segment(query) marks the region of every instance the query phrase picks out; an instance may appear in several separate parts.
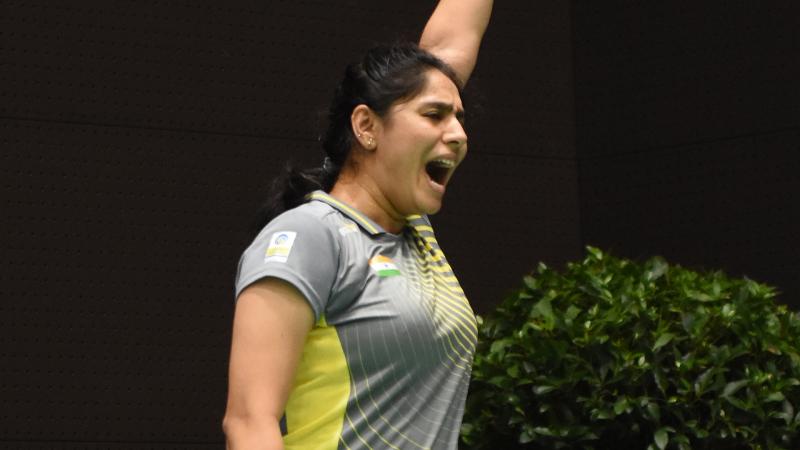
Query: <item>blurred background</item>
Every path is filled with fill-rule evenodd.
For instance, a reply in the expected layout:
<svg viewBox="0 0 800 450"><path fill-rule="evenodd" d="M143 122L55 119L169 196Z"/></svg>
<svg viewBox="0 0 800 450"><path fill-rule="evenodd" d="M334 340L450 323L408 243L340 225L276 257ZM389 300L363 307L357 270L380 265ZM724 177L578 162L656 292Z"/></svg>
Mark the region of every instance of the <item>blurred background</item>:
<svg viewBox="0 0 800 450"><path fill-rule="evenodd" d="M309 166L321 165L322 115L345 66L375 43L417 38L436 1L292 0L214 2L194 0L0 1L0 136L2 221L0 331L0 449L221 449L235 269L238 258L253 236L248 228L270 182L288 159ZM653 2L508 0L496 3L477 68L465 94L471 152L449 187L443 211L432 218L440 242L476 311L485 315L540 261L556 267L582 257L584 245L595 245L618 256L643 258L658 254L673 263L749 277L779 287L781 302L800 308L800 265L798 232L800 180L800 2L727 0Z"/></svg>

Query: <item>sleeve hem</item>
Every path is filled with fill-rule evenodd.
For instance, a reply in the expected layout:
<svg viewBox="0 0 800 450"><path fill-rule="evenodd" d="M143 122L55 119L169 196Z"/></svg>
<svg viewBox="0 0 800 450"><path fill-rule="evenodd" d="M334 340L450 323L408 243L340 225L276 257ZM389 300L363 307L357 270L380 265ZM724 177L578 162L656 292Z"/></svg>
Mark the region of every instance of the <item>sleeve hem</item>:
<svg viewBox="0 0 800 450"><path fill-rule="evenodd" d="M300 277L289 271L272 269L258 272L241 281L237 286L235 294L236 301L243 290L250 285L262 279L270 277L282 280L290 284L300 292L313 311L315 323L321 317L321 310L320 308L321 302L310 286Z"/></svg>

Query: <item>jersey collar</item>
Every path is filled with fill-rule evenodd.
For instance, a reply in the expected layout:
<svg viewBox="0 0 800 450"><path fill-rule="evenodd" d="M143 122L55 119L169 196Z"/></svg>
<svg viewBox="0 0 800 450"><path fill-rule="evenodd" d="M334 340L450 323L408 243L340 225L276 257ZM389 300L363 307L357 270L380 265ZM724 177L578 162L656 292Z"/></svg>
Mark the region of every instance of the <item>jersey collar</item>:
<svg viewBox="0 0 800 450"><path fill-rule="evenodd" d="M307 199L320 201L327 204L336 209L355 222L371 235L375 235L387 232L376 223L370 219L365 215L354 208L338 200L321 190L318 190L308 194Z"/></svg>

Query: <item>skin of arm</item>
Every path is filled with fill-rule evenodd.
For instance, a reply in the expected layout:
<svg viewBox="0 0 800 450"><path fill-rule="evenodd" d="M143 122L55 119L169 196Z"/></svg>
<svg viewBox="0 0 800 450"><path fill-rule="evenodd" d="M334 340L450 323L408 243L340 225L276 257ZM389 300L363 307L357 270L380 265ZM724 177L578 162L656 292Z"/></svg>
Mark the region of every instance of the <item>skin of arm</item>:
<svg viewBox="0 0 800 450"><path fill-rule="evenodd" d="M475 66L481 41L491 15L493 0L440 0L424 29L419 43L420 47L432 53L450 65L455 71L461 81L465 85Z"/></svg>
<svg viewBox="0 0 800 450"><path fill-rule="evenodd" d="M229 371L228 399L223 425L228 450L265 450L284 449L279 423L290 392L295 371L298 365L307 335L313 325L314 317L311 307L299 291L290 284L275 278L266 278L246 288L239 296L235 310Z"/></svg>

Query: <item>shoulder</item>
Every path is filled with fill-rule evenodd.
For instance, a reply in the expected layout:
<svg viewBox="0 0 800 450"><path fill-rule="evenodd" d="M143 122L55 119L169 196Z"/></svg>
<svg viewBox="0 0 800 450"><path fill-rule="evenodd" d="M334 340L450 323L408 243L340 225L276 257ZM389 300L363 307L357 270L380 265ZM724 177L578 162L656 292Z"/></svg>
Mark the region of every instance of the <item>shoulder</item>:
<svg viewBox="0 0 800 450"><path fill-rule="evenodd" d="M319 202L310 202L287 211L274 218L257 234L244 253L243 260L252 260L258 263L258 259L265 256L264 262L283 262L300 261L310 259L324 259L330 262L338 260L341 249L341 244L338 236L336 214L331 208Z"/></svg>
<svg viewBox="0 0 800 450"><path fill-rule="evenodd" d="M300 233L318 236L322 238L326 237L335 239L335 234L338 221L334 210L324 203L312 201L301 205L287 211L276 217L263 228L256 237L255 241L269 239L270 235L282 231Z"/></svg>
<svg viewBox="0 0 800 450"><path fill-rule="evenodd" d="M272 220L262 229L243 253L240 259L236 279L236 297L241 293L243 289L257 280L270 276L289 282L309 300L317 316L321 313L330 295L330 291L340 266L341 245L335 226L335 217L328 208L316 204L320 202L312 202L297 207L283 213Z"/></svg>

